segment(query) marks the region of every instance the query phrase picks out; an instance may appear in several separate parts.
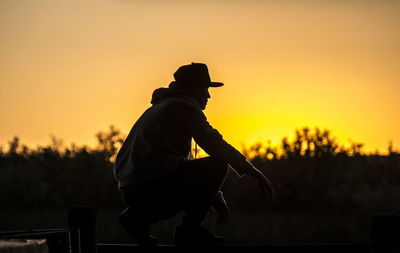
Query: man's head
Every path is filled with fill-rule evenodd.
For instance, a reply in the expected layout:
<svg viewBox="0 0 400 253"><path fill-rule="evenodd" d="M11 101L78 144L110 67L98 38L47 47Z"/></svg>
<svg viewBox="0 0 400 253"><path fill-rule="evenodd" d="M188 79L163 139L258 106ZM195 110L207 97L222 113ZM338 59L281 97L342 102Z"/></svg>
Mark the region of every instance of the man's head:
<svg viewBox="0 0 400 253"><path fill-rule="evenodd" d="M181 66L174 74L175 81L183 85L180 85L187 88L192 90L198 101L200 105L203 110L206 108L207 102L210 97L208 90L209 87L219 87L223 85L223 83L217 82L212 82L209 75L208 69L206 65L202 63L191 63L193 64Z"/></svg>

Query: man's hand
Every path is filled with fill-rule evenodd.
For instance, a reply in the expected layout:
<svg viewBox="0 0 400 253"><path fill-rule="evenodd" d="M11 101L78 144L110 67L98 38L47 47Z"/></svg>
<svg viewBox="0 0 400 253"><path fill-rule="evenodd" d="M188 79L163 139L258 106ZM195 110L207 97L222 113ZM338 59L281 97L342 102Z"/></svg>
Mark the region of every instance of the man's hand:
<svg viewBox="0 0 400 253"><path fill-rule="evenodd" d="M219 225L226 224L230 218L229 209L221 191L219 191L213 204L212 207L217 214L217 222L215 222Z"/></svg>
<svg viewBox="0 0 400 253"><path fill-rule="evenodd" d="M275 198L275 191L269 179L266 177L260 172L256 179L258 184L258 185L262 191L262 193L263 195L268 197L271 201Z"/></svg>
<svg viewBox="0 0 400 253"><path fill-rule="evenodd" d="M275 197L275 191L269 179L263 175L263 173L256 168L251 164L250 164L252 168L251 173L250 171L249 175L254 177L257 181L257 183L261 190L263 195L267 197L272 201Z"/></svg>

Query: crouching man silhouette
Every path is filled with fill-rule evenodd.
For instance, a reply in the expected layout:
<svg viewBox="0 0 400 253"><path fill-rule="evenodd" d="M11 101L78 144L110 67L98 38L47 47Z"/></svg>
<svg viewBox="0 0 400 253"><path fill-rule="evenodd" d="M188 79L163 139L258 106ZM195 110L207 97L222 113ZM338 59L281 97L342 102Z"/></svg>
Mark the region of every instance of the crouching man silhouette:
<svg viewBox="0 0 400 253"><path fill-rule="evenodd" d="M208 87L221 87L223 83L211 82L207 66L201 63L193 63L189 65L181 66L174 74L175 81L171 82L168 88L159 88L154 91L151 99L152 106L146 110L133 126L117 155L114 165L114 174L125 201L129 207L120 214L119 219L121 224L139 245L154 245L158 243L158 239L148 233L150 226L159 221L171 218L179 213L183 213L181 224L177 225L174 232L174 240L177 245L193 244L217 244L223 242L222 238L214 235L204 227L202 223L211 207L217 212L219 223L225 223L229 217L229 211L221 190L225 178L227 174L229 164L239 176L248 175L254 177L255 181L267 197L273 197L274 192L269 179L258 170L238 151L224 140L220 133L209 124L203 111L206 107L209 96ZM190 160L191 142L192 138L210 157Z"/></svg>

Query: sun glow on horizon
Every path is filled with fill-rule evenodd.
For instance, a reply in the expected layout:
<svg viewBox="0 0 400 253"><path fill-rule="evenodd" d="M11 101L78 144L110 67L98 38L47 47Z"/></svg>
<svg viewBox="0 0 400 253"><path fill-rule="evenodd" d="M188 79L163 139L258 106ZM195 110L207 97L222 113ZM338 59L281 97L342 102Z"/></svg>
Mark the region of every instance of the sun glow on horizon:
<svg viewBox="0 0 400 253"><path fill-rule="evenodd" d="M282 137L293 136L295 130L304 127L327 129L342 143L348 143L348 139L365 144L364 151L385 153L391 139L395 150L400 150L400 118L397 111L400 106L400 77L398 73L400 62L400 4L392 1L374 2L320 1L249 1L222 2L196 1L189 3L181 1L75 1L25 0L19 1L5 0L0 3L0 52L2 56L0 60L0 144L5 148L14 135L19 136L22 143L32 146L49 143L51 134L69 143L96 145L95 133L113 124L126 134L143 111L149 106L153 89L167 86L172 79L172 74L179 66L193 62L207 63L212 80L224 82L226 86L210 90L211 99L205 112L211 124L236 148L259 141L269 140L278 146Z"/></svg>

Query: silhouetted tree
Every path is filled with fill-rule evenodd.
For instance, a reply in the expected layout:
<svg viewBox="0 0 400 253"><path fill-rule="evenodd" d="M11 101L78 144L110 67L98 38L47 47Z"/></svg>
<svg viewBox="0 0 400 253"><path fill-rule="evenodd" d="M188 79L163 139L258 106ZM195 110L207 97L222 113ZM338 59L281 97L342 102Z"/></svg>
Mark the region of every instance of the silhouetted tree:
<svg viewBox="0 0 400 253"><path fill-rule="evenodd" d="M15 155L16 154L19 147L19 138L16 136L15 135L11 141L9 141L9 147L8 154L12 155L13 154Z"/></svg>
<svg viewBox="0 0 400 253"><path fill-rule="evenodd" d="M116 129L113 125L111 125L108 131L100 131L95 135L97 139L98 143L96 150L103 154L104 158L108 161L113 161L118 150L122 144L125 138L120 131L121 130Z"/></svg>

